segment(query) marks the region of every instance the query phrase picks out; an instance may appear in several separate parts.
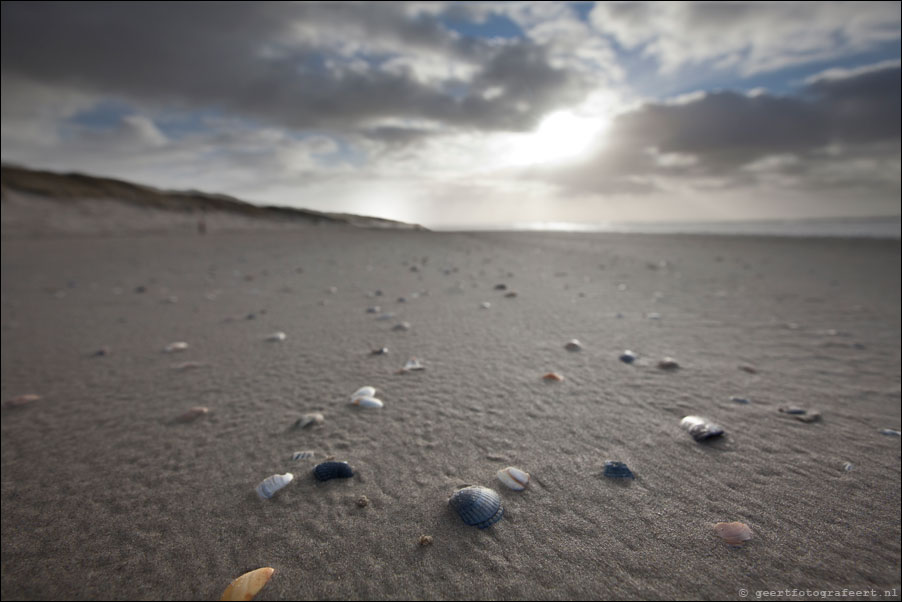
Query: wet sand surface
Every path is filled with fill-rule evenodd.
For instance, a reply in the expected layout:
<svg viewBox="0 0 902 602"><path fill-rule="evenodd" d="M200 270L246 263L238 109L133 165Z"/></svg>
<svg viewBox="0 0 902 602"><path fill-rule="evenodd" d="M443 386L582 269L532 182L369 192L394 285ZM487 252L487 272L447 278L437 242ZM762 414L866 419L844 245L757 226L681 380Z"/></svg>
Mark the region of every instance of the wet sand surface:
<svg viewBox="0 0 902 602"><path fill-rule="evenodd" d="M2 399L37 393L41 399L2 410L2 598L7 599L216 599L238 574L268 565L276 572L256 599L661 598L740 599L742 590L870 590L900 592L900 439L880 431L900 428L900 241L642 235L391 232L325 225L296 231L4 240L2 247ZM502 495L504 518L486 531L466 526L446 503L456 488L470 484L492 487ZM698 444L678 424L693 413L723 425L726 437ZM312 467L329 456L352 464L352 479L315 482ZM742 547L728 546L713 530L720 521L744 521L755 536ZM511 464L533 475L525 492L506 490L494 474ZM297 478L268 501L253 491L266 476L286 471ZM366 410L349 404L349 395L363 385L375 386L386 407ZM637 478L623 483L601 476L605 460L625 461ZM807 424L777 410L786 405L818 410L822 420ZM324 424L296 430L293 423L308 411L324 414ZM176 420L195 405L211 410L191 422ZM397 373L410 357L420 358L426 370ZM669 355L681 368L665 372L656 364ZM292 461L294 450L315 450L314 459ZM188 342L182 353L163 353L166 344ZM617 360L626 348L638 354L633 365ZM563 382L544 382L543 373L563 374ZM287 334L281 343L264 340L276 330ZM563 348L573 338L583 345L578 353Z"/></svg>

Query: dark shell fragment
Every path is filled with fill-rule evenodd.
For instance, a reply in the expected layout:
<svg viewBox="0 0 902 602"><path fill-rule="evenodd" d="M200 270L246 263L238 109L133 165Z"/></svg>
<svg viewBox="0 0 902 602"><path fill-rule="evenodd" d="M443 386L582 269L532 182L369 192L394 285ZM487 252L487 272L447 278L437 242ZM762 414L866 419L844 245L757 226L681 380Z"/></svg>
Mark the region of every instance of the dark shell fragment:
<svg viewBox="0 0 902 602"><path fill-rule="evenodd" d="M353 476L353 471L347 462L328 461L318 464L314 469L314 476L319 481L326 481L335 478L349 478Z"/></svg>

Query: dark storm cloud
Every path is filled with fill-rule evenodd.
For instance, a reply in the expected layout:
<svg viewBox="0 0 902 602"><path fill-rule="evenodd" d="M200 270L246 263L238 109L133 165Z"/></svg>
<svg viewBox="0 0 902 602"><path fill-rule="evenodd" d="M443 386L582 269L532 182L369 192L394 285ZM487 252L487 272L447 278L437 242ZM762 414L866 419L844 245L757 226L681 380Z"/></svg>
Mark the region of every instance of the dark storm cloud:
<svg viewBox="0 0 902 602"><path fill-rule="evenodd" d="M550 66L546 50L524 39L499 43L459 36L441 26L439 15L414 12L405 4L371 3L73 3L3 2L2 7L2 60L4 88L25 80L156 105L212 108L290 128L333 128L352 130L380 119L428 120L463 128L518 130L528 128L542 115L560 104L578 99L585 90L576 75ZM415 73L416 62L424 57L459 67L457 73L427 78Z"/></svg>
<svg viewBox="0 0 902 602"><path fill-rule="evenodd" d="M849 184L859 184L855 178L873 178L873 171L868 166L899 160L900 135L900 67L896 64L845 76L813 78L796 96L748 95L725 91L702 94L671 103L649 103L619 116L605 136L608 142L592 160L581 166L542 172L570 187L601 192L637 191L659 177L718 178L723 186L744 185L765 173L782 173L812 180L797 182L801 185L816 184L815 180L825 175L820 168L833 162L853 162L862 167L858 175L854 169L844 171ZM843 179L829 178L834 185ZM898 183L898 173L890 180Z"/></svg>

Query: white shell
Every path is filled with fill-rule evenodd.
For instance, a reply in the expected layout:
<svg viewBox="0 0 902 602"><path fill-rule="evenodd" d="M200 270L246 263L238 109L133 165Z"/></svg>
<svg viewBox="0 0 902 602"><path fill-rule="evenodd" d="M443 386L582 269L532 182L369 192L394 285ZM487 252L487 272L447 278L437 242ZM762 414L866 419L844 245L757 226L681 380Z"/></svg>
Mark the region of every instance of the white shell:
<svg viewBox="0 0 902 602"><path fill-rule="evenodd" d="M171 353L183 351L188 348L188 343L180 341L181 342L174 342L169 344L164 348L164 352Z"/></svg>
<svg viewBox="0 0 902 602"><path fill-rule="evenodd" d="M352 401L357 398L362 397L374 397L376 392L375 388L371 386L365 386L360 388L354 393L350 396Z"/></svg>
<svg viewBox="0 0 902 602"><path fill-rule="evenodd" d="M571 351L581 351L582 347L581 343L577 339L573 339L569 341L563 346L568 350Z"/></svg>
<svg viewBox="0 0 902 602"><path fill-rule="evenodd" d="M487 301L480 303L480 308L484 309L488 309L491 308L491 303Z"/></svg>
<svg viewBox="0 0 902 602"><path fill-rule="evenodd" d="M296 461L301 460L313 458L315 456L315 452L311 450L304 450L300 451L297 451L292 454L292 460Z"/></svg>
<svg viewBox="0 0 902 602"><path fill-rule="evenodd" d="M267 336L265 340L271 342L280 342L285 340L288 336L283 332L279 331L271 334Z"/></svg>
<svg viewBox="0 0 902 602"><path fill-rule="evenodd" d="M369 408L382 408L384 405L382 401L373 397L361 396L363 397L358 397L352 400L352 404L360 407Z"/></svg>
<svg viewBox="0 0 902 602"><path fill-rule="evenodd" d="M506 486L511 489L518 491L525 489L529 482L530 475L524 471L514 467L508 467L498 471L497 478Z"/></svg>
<svg viewBox="0 0 902 602"><path fill-rule="evenodd" d="M258 495L261 499L269 499L278 491L290 483L294 478L293 473L286 473L282 475L275 474L265 479L257 486L256 491Z"/></svg>

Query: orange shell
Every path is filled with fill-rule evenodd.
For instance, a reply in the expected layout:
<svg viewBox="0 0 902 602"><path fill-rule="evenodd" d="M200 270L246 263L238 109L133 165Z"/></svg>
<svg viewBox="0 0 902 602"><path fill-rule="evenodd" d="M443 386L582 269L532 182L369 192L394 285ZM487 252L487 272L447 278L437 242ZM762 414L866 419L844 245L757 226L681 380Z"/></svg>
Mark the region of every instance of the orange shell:
<svg viewBox="0 0 902 602"><path fill-rule="evenodd" d="M555 381L559 382L564 380L564 377L557 373L552 372L545 374L542 378L547 381Z"/></svg>
<svg viewBox="0 0 902 602"><path fill-rule="evenodd" d="M752 539L753 535L752 531L746 524L739 522L721 522L716 524L714 528L717 534L725 540L728 544L736 546L742 546L745 541Z"/></svg>
<svg viewBox="0 0 902 602"><path fill-rule="evenodd" d="M244 574L234 580L224 591L219 601L248 601L252 600L268 581L276 570L270 567L264 567Z"/></svg>

